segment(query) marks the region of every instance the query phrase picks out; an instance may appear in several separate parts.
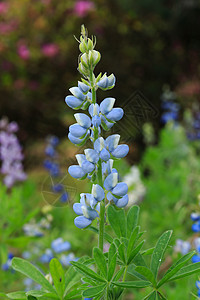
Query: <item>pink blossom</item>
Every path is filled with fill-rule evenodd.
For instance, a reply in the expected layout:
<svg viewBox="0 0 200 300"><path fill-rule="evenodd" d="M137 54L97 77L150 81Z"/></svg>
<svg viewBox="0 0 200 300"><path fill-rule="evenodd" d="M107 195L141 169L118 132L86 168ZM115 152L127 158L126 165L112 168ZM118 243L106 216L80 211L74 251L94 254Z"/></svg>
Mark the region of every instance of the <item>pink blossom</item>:
<svg viewBox="0 0 200 300"><path fill-rule="evenodd" d="M4 2L0 2L0 15L3 14L7 13L9 7L8 3Z"/></svg>
<svg viewBox="0 0 200 300"><path fill-rule="evenodd" d="M82 17L86 16L89 11L93 10L95 6L94 7L94 3L88 0L79 0L77 1L76 2L74 8L74 12L77 16Z"/></svg>
<svg viewBox="0 0 200 300"><path fill-rule="evenodd" d="M59 52L59 48L58 45L57 45L53 43L48 43L50 44L46 44L42 46L42 52L45 56L50 57L54 57Z"/></svg>
<svg viewBox="0 0 200 300"><path fill-rule="evenodd" d="M18 46L18 55L24 60L28 60L30 57L30 52L28 48L25 44L22 44Z"/></svg>

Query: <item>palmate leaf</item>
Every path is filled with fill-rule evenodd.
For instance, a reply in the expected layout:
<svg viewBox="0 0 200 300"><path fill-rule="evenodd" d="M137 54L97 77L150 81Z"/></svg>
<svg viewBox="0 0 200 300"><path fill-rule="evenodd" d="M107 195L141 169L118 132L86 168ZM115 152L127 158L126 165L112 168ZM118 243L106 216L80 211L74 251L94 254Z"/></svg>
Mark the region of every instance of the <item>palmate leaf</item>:
<svg viewBox="0 0 200 300"><path fill-rule="evenodd" d="M92 270L85 265L78 262L74 262L72 261L71 263L74 267L78 269L79 271L80 272L86 276L88 276L90 278L94 279L99 282L105 282L105 279L99 275L97 274Z"/></svg>
<svg viewBox="0 0 200 300"><path fill-rule="evenodd" d="M105 257L103 254L103 253L99 248L95 247L93 249L93 256L95 260L96 264L98 268L105 278L107 278L107 266L106 262Z"/></svg>
<svg viewBox="0 0 200 300"><path fill-rule="evenodd" d="M20 258L14 257L12 260L12 265L13 269L21 273L30 278L37 283L41 285L43 289L54 294L56 294L56 292L53 287L40 271L33 265L29 262L25 260Z"/></svg>
<svg viewBox="0 0 200 300"><path fill-rule="evenodd" d="M156 280L158 272L160 266L165 252L171 237L172 233L172 231L167 231L163 233L160 238L159 238L152 255L151 260L151 265L150 267L153 274Z"/></svg>
<svg viewBox="0 0 200 300"><path fill-rule="evenodd" d="M107 285L106 283L104 284L103 284L93 287L89 288L83 292L83 296L89 298L97 296L103 293Z"/></svg>
<svg viewBox="0 0 200 300"><path fill-rule="evenodd" d="M187 263L195 253L195 251L193 251L189 253L183 256L183 257L170 267L170 268L159 282L157 286L158 289L161 286L173 276Z"/></svg>

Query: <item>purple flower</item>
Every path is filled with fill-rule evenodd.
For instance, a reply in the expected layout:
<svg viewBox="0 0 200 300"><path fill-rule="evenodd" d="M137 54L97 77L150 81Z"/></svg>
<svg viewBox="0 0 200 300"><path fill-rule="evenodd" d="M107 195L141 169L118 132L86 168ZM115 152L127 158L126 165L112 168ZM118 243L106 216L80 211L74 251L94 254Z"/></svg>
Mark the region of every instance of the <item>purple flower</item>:
<svg viewBox="0 0 200 300"><path fill-rule="evenodd" d="M2 161L1 168L0 170L3 175L5 175L4 180L4 184L9 188L13 186L16 181L24 181L27 177L23 170L22 160L23 160L22 148L19 143L18 139L14 133L18 130L18 125L14 122L8 123L8 121L4 119L5 120L1 120L0 125L0 160Z"/></svg>
<svg viewBox="0 0 200 300"><path fill-rule="evenodd" d="M28 60L30 57L30 51L27 46L26 44L21 44L20 46L19 44L17 51L19 56L24 60Z"/></svg>

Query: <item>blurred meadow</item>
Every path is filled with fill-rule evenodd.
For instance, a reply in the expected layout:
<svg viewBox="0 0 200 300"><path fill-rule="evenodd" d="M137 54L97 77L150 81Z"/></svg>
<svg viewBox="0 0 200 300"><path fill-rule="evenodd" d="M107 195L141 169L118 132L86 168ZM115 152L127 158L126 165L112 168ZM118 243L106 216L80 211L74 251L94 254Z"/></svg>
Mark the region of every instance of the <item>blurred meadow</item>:
<svg viewBox="0 0 200 300"><path fill-rule="evenodd" d="M140 224L145 233L146 245L151 248L164 230L172 229L174 233L166 262L162 265L163 271L171 265L175 258L179 258L193 248L197 250L197 261L200 261L200 87L200 28L199 24L200 4L199 0L180 0L174 1L154 0L67 0L0 0L0 163L1 167L0 202L0 292L9 292L37 288L33 282L13 271L10 265L13 256L23 257L37 265L44 273L48 273L48 264L52 257L58 257L65 269L69 268L71 260L75 260L83 255L91 255L92 246L97 244L97 238L91 230L80 230L74 226L74 218L73 203L79 201L80 193L87 192L91 185L90 181L76 181L68 174L67 169L75 160L74 155L83 151L74 146L68 139L68 128L74 121L73 110L68 107L64 100L69 93L69 88L76 85L80 77L77 58L79 54L78 43L74 37L79 39L81 23L88 28L89 34L97 37L97 48L102 56L96 72L107 72L116 76L116 87L105 94L100 90L97 98L110 97L116 98L116 105L124 109L124 119L117 124L113 132L121 134L121 140L129 145L130 151L126 159L116 162L120 176L129 186L129 207L137 203L141 209ZM189 278L169 284L165 291L169 300L183 300L194 299L200 289L194 286L198 276L194 275ZM20 164L14 174L7 174L7 163L19 154ZM141 288L138 292L128 291L124 299L142 299L146 295ZM11 153L3 148L8 138L7 146L14 145Z"/></svg>

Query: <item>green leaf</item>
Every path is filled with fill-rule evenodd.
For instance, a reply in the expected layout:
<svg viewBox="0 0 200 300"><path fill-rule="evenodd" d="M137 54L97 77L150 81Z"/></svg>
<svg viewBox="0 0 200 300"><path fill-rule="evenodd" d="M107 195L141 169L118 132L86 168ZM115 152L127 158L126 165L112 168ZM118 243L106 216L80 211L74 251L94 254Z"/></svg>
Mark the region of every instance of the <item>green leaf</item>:
<svg viewBox="0 0 200 300"><path fill-rule="evenodd" d="M33 290L31 290L27 292L26 295L29 295L40 298L40 297L44 298L43 297L50 299L59 299L58 296L52 293L47 293L43 291Z"/></svg>
<svg viewBox="0 0 200 300"><path fill-rule="evenodd" d="M137 266L143 266L147 267L147 266L144 259L140 253L138 253L133 260L133 263Z"/></svg>
<svg viewBox="0 0 200 300"><path fill-rule="evenodd" d="M65 296L67 292L68 291L80 280L81 276L77 271L76 269L75 269L71 266L67 271L65 274L65 278L66 286L64 294ZM86 263L87 265L86 261L91 260L86 256L85 256L81 258L80 257L79 262Z"/></svg>
<svg viewBox="0 0 200 300"><path fill-rule="evenodd" d="M108 269L110 266L110 262L111 264L112 259L116 252L116 248L114 244L115 243L112 243L109 248L108 257Z"/></svg>
<svg viewBox="0 0 200 300"><path fill-rule="evenodd" d="M93 256L95 260L96 264L100 271L103 275L106 279L107 277L107 267L105 258L102 251L99 248L95 247L93 249Z"/></svg>
<svg viewBox="0 0 200 300"><path fill-rule="evenodd" d="M113 281L112 284L113 284L120 287L125 288L142 288L150 286L152 284L148 281L133 281L119 282Z"/></svg>
<svg viewBox="0 0 200 300"><path fill-rule="evenodd" d="M64 300L71 299L82 299L82 293L81 295L79 290L74 290L72 291L65 296L64 299Z"/></svg>
<svg viewBox="0 0 200 300"><path fill-rule="evenodd" d="M29 262L25 260L20 258L14 257L12 260L12 265L13 269L19 272L20 272L42 286L44 290L51 292L55 294L57 294L56 293L53 287L49 282L37 268Z"/></svg>
<svg viewBox="0 0 200 300"><path fill-rule="evenodd" d="M146 281L146 278L142 275L139 273L135 271L136 266L134 264L130 264L128 267L127 272L131 275L142 280Z"/></svg>
<svg viewBox="0 0 200 300"><path fill-rule="evenodd" d="M142 247L144 243L144 241L142 241L137 247L132 250L128 258L128 260L127 264L133 263L132 262L133 260L139 252Z"/></svg>
<svg viewBox="0 0 200 300"><path fill-rule="evenodd" d="M111 262L109 263L108 274L107 278L109 282L111 280L114 274L116 266L117 252L112 258Z"/></svg>
<svg viewBox="0 0 200 300"><path fill-rule="evenodd" d="M122 237L120 236L126 237L126 221L125 214L124 210L117 210L112 206L110 205L108 208L108 219L111 226L118 238Z"/></svg>
<svg viewBox="0 0 200 300"><path fill-rule="evenodd" d="M127 235L129 238L134 228L137 226L138 222L140 208L137 206L132 206L129 210L127 216Z"/></svg>
<svg viewBox="0 0 200 300"><path fill-rule="evenodd" d="M157 294L155 290L154 292L150 294L150 296L146 299L149 300L156 300L157 298Z"/></svg>
<svg viewBox="0 0 200 300"><path fill-rule="evenodd" d="M156 284L156 282L153 274L151 270L143 266L137 266L135 269L135 271L141 274L142 275L148 280L155 286Z"/></svg>
<svg viewBox="0 0 200 300"><path fill-rule="evenodd" d="M155 279L157 278L158 271L163 258L165 252L171 237L172 233L172 231L167 231L162 234L162 235L159 239L156 245L151 258L151 267L150 265L151 270L154 275Z"/></svg>
<svg viewBox="0 0 200 300"><path fill-rule="evenodd" d="M185 255L177 262L171 266L169 270L167 271L163 277L159 282L157 286L158 289L161 286L173 276L186 264L186 262L190 260L191 258L195 253L195 251L193 251Z"/></svg>
<svg viewBox="0 0 200 300"><path fill-rule="evenodd" d="M176 280L193 274L200 272L200 262L196 263L194 263L182 268L182 269L177 272L176 275L169 279L168 282Z"/></svg>
<svg viewBox="0 0 200 300"><path fill-rule="evenodd" d="M37 298L33 296L31 296L31 295L26 298L29 300L37 300Z"/></svg>
<svg viewBox="0 0 200 300"><path fill-rule="evenodd" d="M64 293L65 287L65 276L64 271L61 264L58 260L59 259L53 258L50 262L49 266L51 275L52 277L55 288L59 297L62 299Z"/></svg>
<svg viewBox="0 0 200 300"><path fill-rule="evenodd" d="M105 289L107 284L103 284L93 287L89 288L83 292L83 296L89 298L97 296L103 293L104 289Z"/></svg>
<svg viewBox="0 0 200 300"><path fill-rule="evenodd" d="M119 256L123 263L124 262L126 264L125 250L125 246L123 242L121 245L120 243L120 246L118 248L118 252Z"/></svg>
<svg viewBox="0 0 200 300"><path fill-rule="evenodd" d="M137 226L137 228L136 226L131 234L130 239L128 244L127 253L127 257L129 257L131 252L132 251L138 235L139 231L139 226Z"/></svg>
<svg viewBox="0 0 200 300"><path fill-rule="evenodd" d="M27 299L26 294L27 293L20 291L22 292L18 291L20 292L14 292L6 294L6 296L10 299L17 299L24 300L25 299L26 300Z"/></svg>
<svg viewBox="0 0 200 300"><path fill-rule="evenodd" d="M71 264L75 267L83 274L86 276L90 276L89 277L96 280L100 282L105 282L105 279L99 275L97 274L92 270L83 264L82 264L78 262L73 262L72 260Z"/></svg>
<svg viewBox="0 0 200 300"><path fill-rule="evenodd" d="M143 251L140 253L144 256L147 255L151 255L153 252L155 248L155 247L151 248L150 248Z"/></svg>
<svg viewBox="0 0 200 300"><path fill-rule="evenodd" d="M121 267L121 268L116 274L113 279L113 281L115 281L119 280L124 273L125 269L125 267Z"/></svg>

